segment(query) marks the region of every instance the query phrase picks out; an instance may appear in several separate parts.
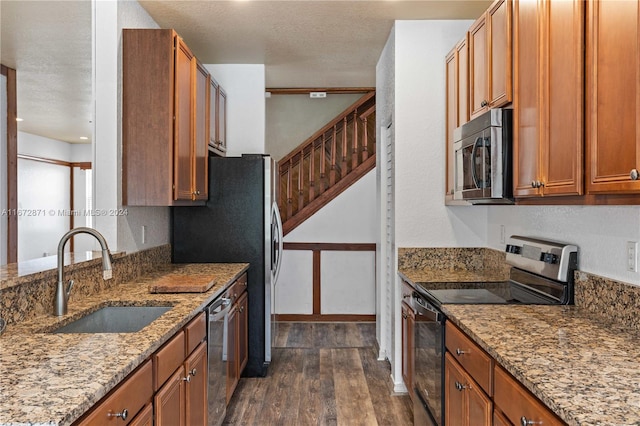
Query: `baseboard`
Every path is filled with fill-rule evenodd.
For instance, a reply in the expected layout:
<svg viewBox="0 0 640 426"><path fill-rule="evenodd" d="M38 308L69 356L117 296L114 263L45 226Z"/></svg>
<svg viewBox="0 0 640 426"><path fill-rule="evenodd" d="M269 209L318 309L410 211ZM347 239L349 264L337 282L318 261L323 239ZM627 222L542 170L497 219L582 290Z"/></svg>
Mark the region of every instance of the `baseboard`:
<svg viewBox="0 0 640 426"><path fill-rule="evenodd" d="M376 315L358 314L275 314L275 321L280 321L287 322L285 321L308 322L376 322Z"/></svg>

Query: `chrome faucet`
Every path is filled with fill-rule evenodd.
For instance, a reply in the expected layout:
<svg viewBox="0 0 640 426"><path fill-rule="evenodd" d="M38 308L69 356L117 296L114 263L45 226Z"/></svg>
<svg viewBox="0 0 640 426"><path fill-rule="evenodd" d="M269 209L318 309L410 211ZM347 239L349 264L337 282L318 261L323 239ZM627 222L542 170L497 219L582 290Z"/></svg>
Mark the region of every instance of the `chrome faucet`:
<svg viewBox="0 0 640 426"><path fill-rule="evenodd" d="M63 270L64 266L64 247L67 241L73 236L80 233L85 233L94 236L98 241L102 250L103 279L107 280L112 278L112 273L111 256L105 238L99 232L94 229L86 227L79 227L70 230L63 235L58 245L57 255L58 265L58 279L56 292L54 302L54 315L59 316L67 314L68 299L74 283L71 279L66 289L64 287Z"/></svg>

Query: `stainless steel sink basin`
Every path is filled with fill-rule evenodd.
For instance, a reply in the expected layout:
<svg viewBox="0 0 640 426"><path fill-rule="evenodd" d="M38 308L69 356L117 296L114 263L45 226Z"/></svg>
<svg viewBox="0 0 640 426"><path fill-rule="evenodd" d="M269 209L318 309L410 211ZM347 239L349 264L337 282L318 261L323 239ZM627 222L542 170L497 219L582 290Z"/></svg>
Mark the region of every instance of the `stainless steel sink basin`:
<svg viewBox="0 0 640 426"><path fill-rule="evenodd" d="M137 332L171 309L171 306L120 306L114 307L104 307L85 316L75 321L51 331L51 333L126 333Z"/></svg>

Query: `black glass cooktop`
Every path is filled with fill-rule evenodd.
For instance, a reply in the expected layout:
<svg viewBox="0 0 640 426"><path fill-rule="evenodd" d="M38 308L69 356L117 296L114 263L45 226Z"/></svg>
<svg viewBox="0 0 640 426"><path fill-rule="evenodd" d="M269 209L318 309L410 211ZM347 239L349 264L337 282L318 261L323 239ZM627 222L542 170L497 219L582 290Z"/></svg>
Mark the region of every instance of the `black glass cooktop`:
<svg viewBox="0 0 640 426"><path fill-rule="evenodd" d="M513 281L506 281L502 282L453 282L431 283L418 283L418 291L432 303L438 306L442 304L560 304L560 298L546 291L542 291L538 288Z"/></svg>

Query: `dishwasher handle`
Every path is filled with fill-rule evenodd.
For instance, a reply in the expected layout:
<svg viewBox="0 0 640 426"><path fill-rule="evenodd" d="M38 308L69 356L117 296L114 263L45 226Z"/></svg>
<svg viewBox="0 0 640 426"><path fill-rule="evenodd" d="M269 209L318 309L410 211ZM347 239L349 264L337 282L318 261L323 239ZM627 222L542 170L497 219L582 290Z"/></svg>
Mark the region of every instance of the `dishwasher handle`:
<svg viewBox="0 0 640 426"><path fill-rule="evenodd" d="M229 312L231 308L231 299L224 297L220 297L210 304L207 308L208 318L209 322L213 322L218 321L225 317Z"/></svg>
<svg viewBox="0 0 640 426"><path fill-rule="evenodd" d="M416 314L422 316L426 317L432 321L443 324L445 320L444 314L416 293L414 293L413 296L415 302L416 310Z"/></svg>

